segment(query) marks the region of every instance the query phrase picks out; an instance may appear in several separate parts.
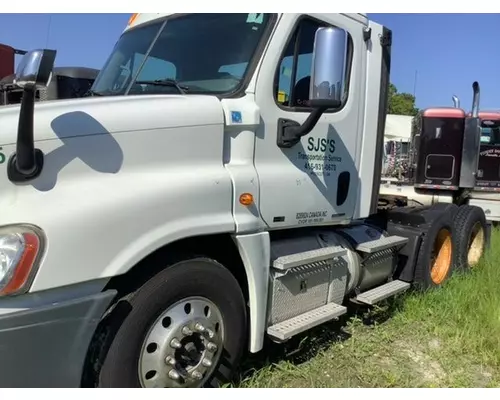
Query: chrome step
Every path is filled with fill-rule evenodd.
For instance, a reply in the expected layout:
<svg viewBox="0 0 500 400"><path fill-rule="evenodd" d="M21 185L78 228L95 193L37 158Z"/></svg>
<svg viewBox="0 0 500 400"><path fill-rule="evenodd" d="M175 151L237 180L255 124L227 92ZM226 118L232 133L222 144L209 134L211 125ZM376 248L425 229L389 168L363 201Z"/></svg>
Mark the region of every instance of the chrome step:
<svg viewBox="0 0 500 400"><path fill-rule="evenodd" d="M342 315L347 312L347 308L341 305L330 303L323 306L269 327L267 330L268 335L277 340L281 341L285 341L298 334Z"/></svg>
<svg viewBox="0 0 500 400"><path fill-rule="evenodd" d="M355 299L355 301L370 305L372 305L397 294L405 291L410 288L411 284L400 280L394 280L383 285L375 288L363 293L359 294Z"/></svg>
<svg viewBox="0 0 500 400"><path fill-rule="evenodd" d="M392 248L406 244L408 242L408 238L397 236L389 236L387 237L381 237L378 239L371 241L358 244L356 248L357 251L363 253L370 254L391 248Z"/></svg>
<svg viewBox="0 0 500 400"><path fill-rule="evenodd" d="M318 262L328 261L338 257L342 257L347 253L346 249L340 246L332 246L309 251L287 255L277 258L273 263L273 268L283 271L288 269L313 263Z"/></svg>

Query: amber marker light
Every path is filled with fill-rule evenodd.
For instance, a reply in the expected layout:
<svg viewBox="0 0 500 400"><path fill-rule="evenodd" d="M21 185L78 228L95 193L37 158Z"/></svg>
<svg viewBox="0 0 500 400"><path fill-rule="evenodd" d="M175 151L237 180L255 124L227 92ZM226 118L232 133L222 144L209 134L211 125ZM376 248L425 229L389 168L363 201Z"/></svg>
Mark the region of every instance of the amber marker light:
<svg viewBox="0 0 500 400"><path fill-rule="evenodd" d="M129 19L128 24L128 26L132 25L136 19L138 17L139 13L133 13Z"/></svg>
<svg viewBox="0 0 500 400"><path fill-rule="evenodd" d="M240 204L244 205L245 206L249 206L253 204L254 203L254 199L252 194L248 193L244 193L240 195L239 200Z"/></svg>

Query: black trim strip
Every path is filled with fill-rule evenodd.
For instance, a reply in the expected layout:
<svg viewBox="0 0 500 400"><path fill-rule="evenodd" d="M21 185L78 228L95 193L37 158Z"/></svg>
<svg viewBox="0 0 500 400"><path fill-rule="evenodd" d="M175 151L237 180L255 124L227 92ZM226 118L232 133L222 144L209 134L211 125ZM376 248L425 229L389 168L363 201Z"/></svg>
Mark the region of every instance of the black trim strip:
<svg viewBox="0 0 500 400"><path fill-rule="evenodd" d="M289 103L293 104L295 97L295 87L298 61L300 49L300 36L302 28L299 24L292 38L295 42L294 47L294 51L292 65L292 73L290 78L289 97ZM281 62L279 62L277 70L277 74L275 76L275 80L277 79L275 85L276 89L274 95L276 103L276 98L279 91L279 78L280 72ZM288 44L283 51L286 52L288 47ZM280 59L283 60L283 57Z"/></svg>
<svg viewBox="0 0 500 400"><path fill-rule="evenodd" d="M387 112L388 110L388 99L390 78L391 56L391 45L392 31L383 26L382 36L380 38L380 43L382 47L381 68L379 105L376 143L372 191L370 210L370 214L374 214L377 212L379 195L382 169L384 138Z"/></svg>

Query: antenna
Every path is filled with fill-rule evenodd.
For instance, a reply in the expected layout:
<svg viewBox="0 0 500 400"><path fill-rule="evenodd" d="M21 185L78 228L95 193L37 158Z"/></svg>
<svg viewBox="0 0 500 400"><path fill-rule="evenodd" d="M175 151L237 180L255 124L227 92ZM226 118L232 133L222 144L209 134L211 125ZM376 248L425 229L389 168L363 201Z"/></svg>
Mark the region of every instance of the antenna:
<svg viewBox="0 0 500 400"><path fill-rule="evenodd" d="M52 19L52 14L49 14L48 24L47 29L46 39L45 48L49 47L48 46L50 34L51 23Z"/></svg>
<svg viewBox="0 0 500 400"><path fill-rule="evenodd" d="M416 97L416 90L417 84L418 70L415 70L414 81L414 83L413 96Z"/></svg>

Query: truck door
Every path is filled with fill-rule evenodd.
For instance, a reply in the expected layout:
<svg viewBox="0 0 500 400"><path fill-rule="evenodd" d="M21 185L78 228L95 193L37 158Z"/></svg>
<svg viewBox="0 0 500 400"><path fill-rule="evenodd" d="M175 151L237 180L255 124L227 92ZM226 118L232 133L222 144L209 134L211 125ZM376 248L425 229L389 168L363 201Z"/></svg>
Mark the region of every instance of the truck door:
<svg viewBox="0 0 500 400"><path fill-rule="evenodd" d="M301 16L284 14L274 33L261 66L256 84L256 100L262 117L261 130L257 134L254 160L260 183L260 209L262 217L269 226L275 228L321 224L340 222L353 216L358 202L360 153L362 124L361 111L364 105L365 82L362 78L365 72L366 44L363 38L363 24L354 18L338 14L320 14L308 16ZM281 148L277 145L278 121L281 118L303 123L312 111L307 105L309 94L310 75L313 47L316 30L324 26L335 26L345 30L349 33L346 67L345 99L343 107L337 111L324 113L313 130L292 148Z"/></svg>

